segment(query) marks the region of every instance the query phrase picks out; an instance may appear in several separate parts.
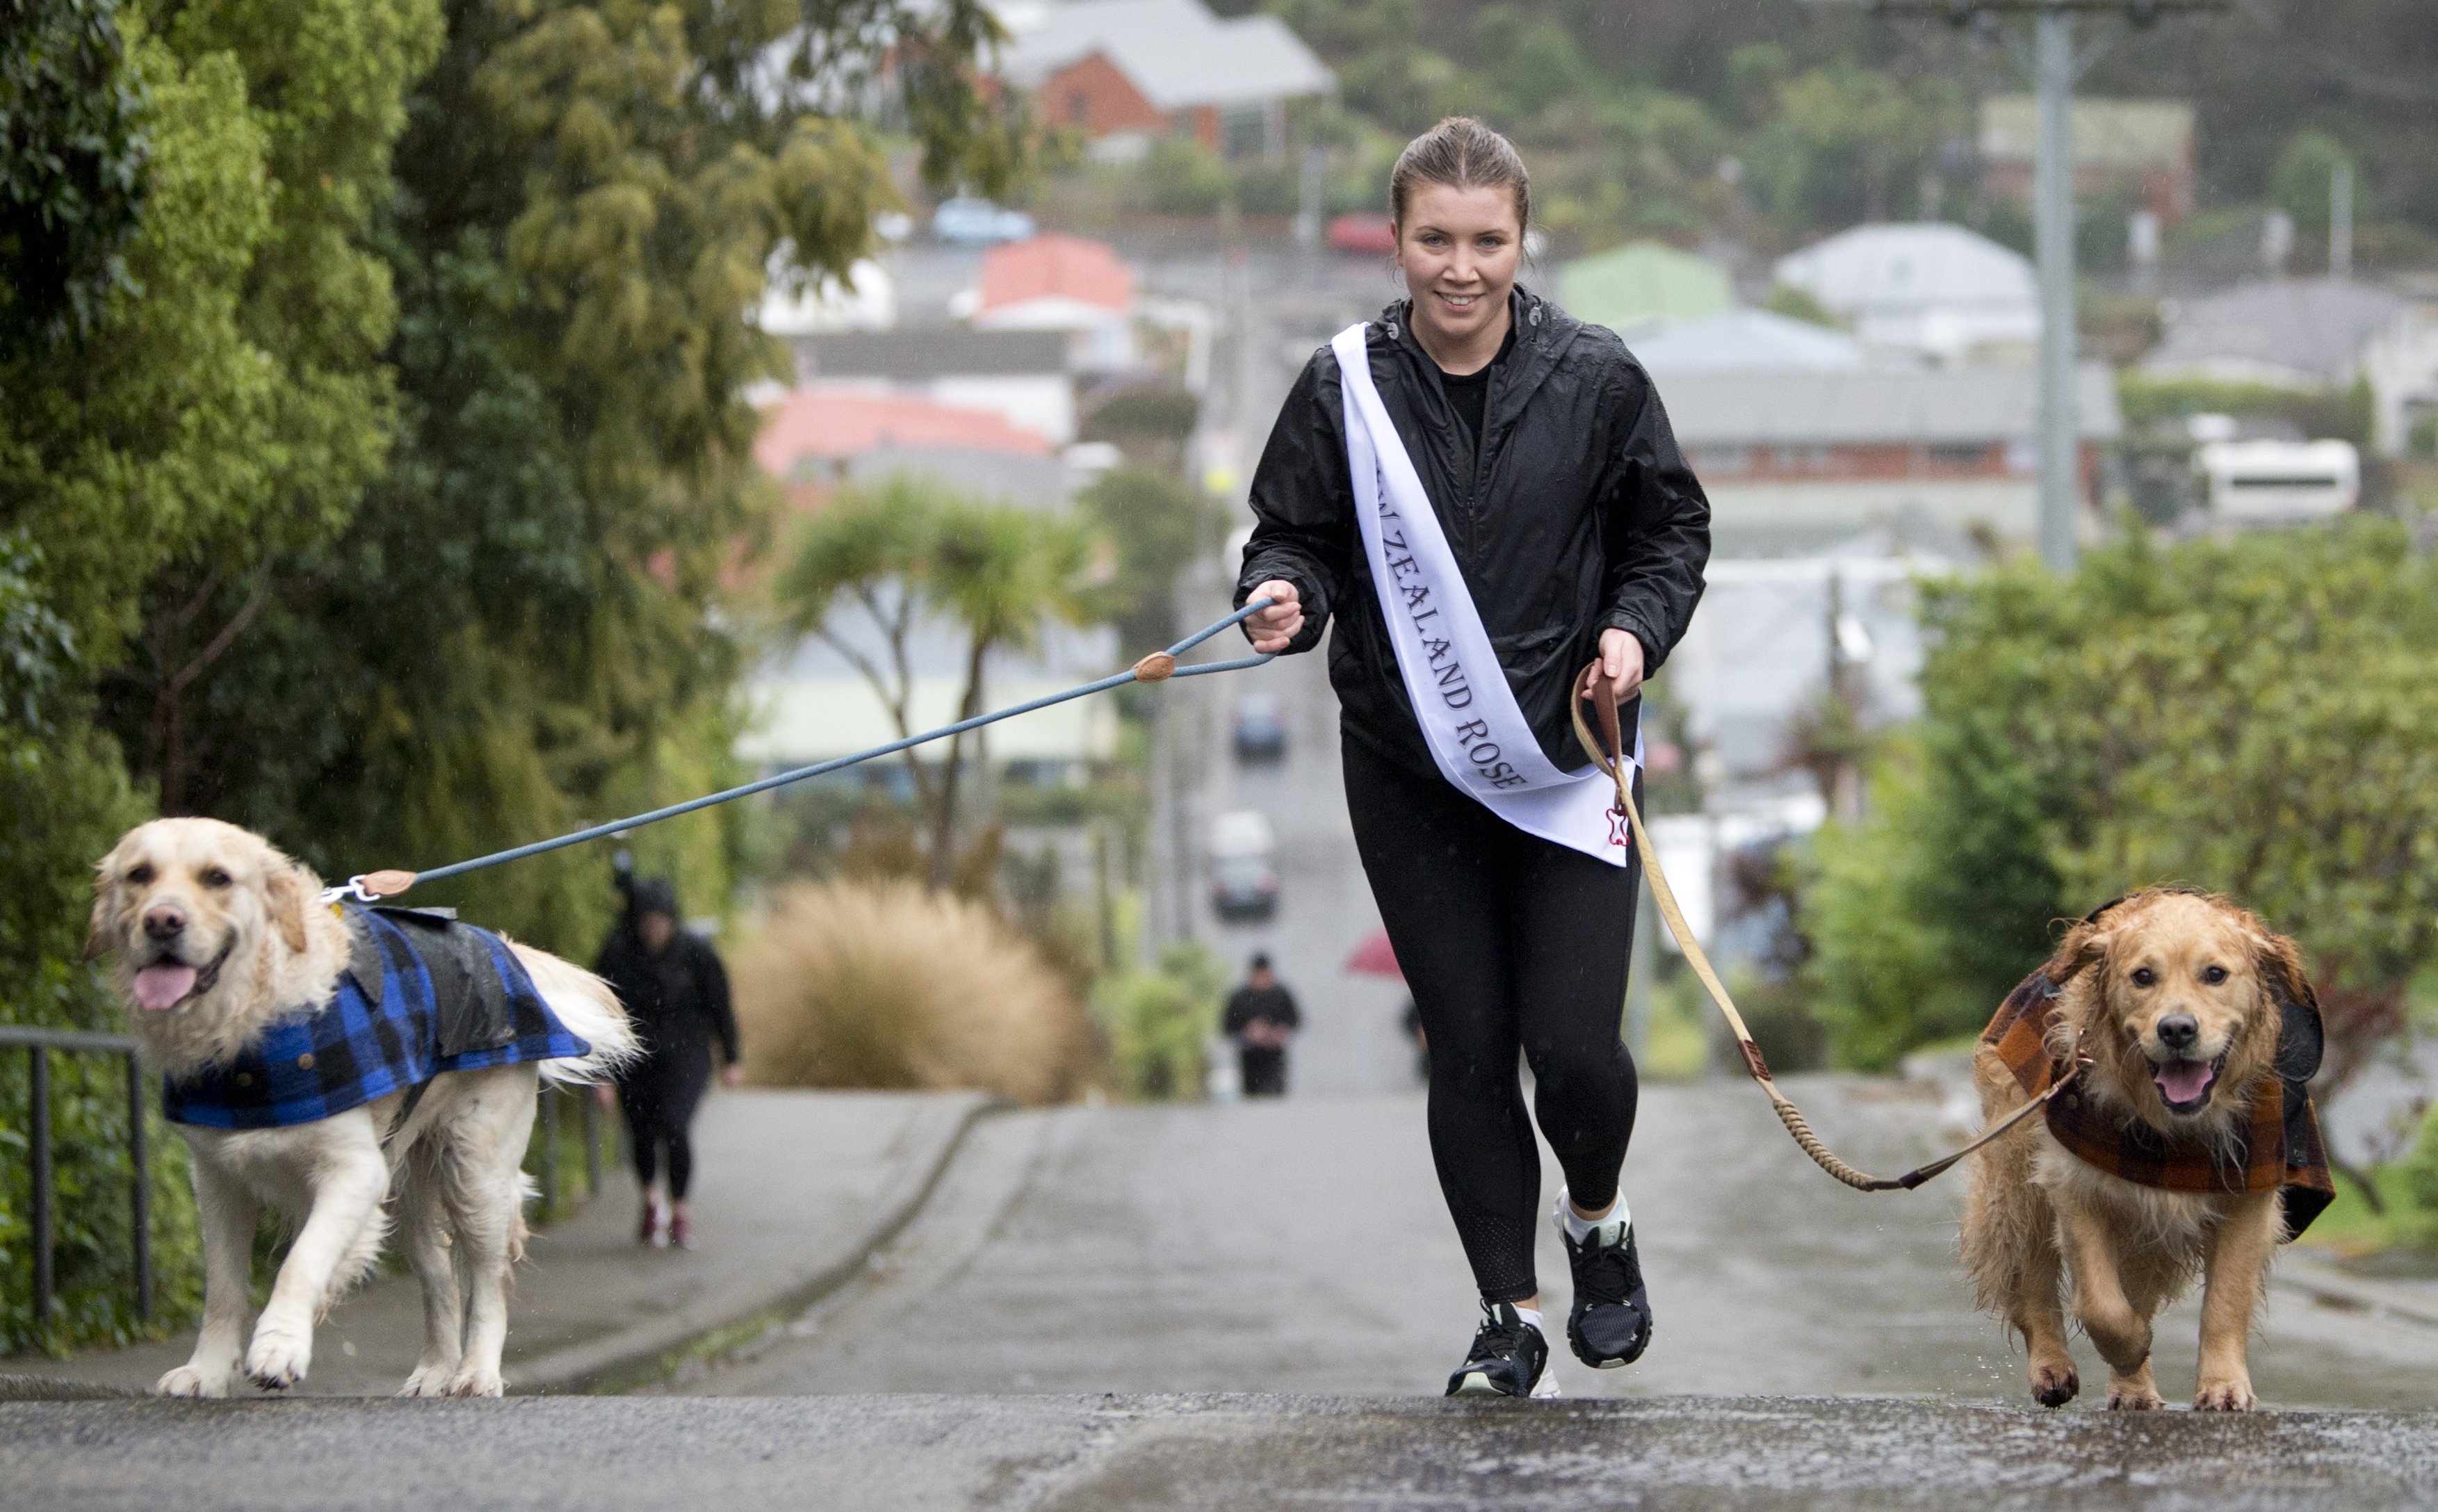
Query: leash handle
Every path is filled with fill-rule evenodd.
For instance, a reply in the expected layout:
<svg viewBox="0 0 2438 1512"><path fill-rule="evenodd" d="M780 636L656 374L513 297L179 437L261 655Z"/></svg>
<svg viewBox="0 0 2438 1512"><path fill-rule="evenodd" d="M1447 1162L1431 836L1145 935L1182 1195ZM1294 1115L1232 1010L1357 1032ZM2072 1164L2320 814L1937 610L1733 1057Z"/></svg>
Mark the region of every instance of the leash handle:
<svg viewBox="0 0 2438 1512"><path fill-rule="evenodd" d="M1615 784L1617 809L1630 825L1654 901L1686 958L1732 1031L1750 1075L1768 1096L1778 1117L1795 1142L1825 1172L1859 1191L1910 1190L1930 1180L2010 1131L2066 1089L2086 1061L2077 1055L2048 1089L1956 1152L1892 1179L1871 1175L1839 1158L1816 1134L1794 1103L1776 1085L1762 1054L1727 991L1684 917L1632 795L1618 705L1600 676L1602 663L1595 659L1577 679L1570 712L1575 731L1588 757ZM1581 712L1586 701L1593 704L1603 739L1596 739Z"/></svg>

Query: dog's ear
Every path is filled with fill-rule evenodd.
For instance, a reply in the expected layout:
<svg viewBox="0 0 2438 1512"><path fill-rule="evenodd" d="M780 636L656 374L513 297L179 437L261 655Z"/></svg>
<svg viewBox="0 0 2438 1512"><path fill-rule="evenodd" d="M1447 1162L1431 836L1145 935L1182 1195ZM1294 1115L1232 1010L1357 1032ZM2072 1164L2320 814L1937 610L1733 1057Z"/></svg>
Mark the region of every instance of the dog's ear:
<svg viewBox="0 0 2438 1512"><path fill-rule="evenodd" d="M308 943L305 910L309 903L309 886L298 867L283 860L275 865L267 877L266 889L271 916L283 941L292 952L301 954L306 950Z"/></svg>
<svg viewBox="0 0 2438 1512"><path fill-rule="evenodd" d="M2044 973L2054 988L2061 988L2088 968L2103 961L2112 941L2111 934L2089 918L2074 924L2060 941Z"/></svg>
<svg viewBox="0 0 2438 1512"><path fill-rule="evenodd" d="M2296 946L2289 938L2263 932L2255 951L2255 964L2264 988L2278 1010L2279 1027L2275 1069L2280 1077L2290 1081L2306 1081L2318 1072L2324 1053L2324 1029L2315 993Z"/></svg>

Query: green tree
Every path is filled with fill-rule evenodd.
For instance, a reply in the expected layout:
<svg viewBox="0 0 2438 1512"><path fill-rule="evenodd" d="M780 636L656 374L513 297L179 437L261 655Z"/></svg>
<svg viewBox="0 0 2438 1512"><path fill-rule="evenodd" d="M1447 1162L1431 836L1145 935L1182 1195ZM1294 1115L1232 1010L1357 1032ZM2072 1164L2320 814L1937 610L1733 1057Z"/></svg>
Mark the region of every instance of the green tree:
<svg viewBox="0 0 2438 1512"><path fill-rule="evenodd" d="M2438 699L2426 672L2438 648L2438 571L2392 520L2367 520L2157 549L2137 530L2062 580L2028 565L1930 591L1923 610L1934 645L1925 669L1920 765L1883 771L1872 819L1859 834L1828 835L1804 915L1819 949L1823 1011L1846 1060L1876 1064L1921 1039L1977 1028L2009 984L2041 958L2047 924L2137 886L2173 882L2224 890L2298 941L2312 970L2329 1029L2328 1082L2341 1086L2402 1024L2407 983L2438 955Z"/></svg>
<svg viewBox="0 0 2438 1512"><path fill-rule="evenodd" d="M1107 546L1113 559L1108 580L1094 591L1096 616L1116 626L1122 645L1132 654L1166 646L1178 638L1174 587L1178 576L1205 547L1216 519L1215 510L1192 486L1166 470L1122 466L1104 474L1085 490L1078 501L1084 516Z"/></svg>
<svg viewBox="0 0 2438 1512"><path fill-rule="evenodd" d="M136 224L145 185L141 80L125 66L124 44L110 0L0 0L0 355L87 333L101 322L113 292L130 288L124 248Z"/></svg>
<svg viewBox="0 0 2438 1512"><path fill-rule="evenodd" d="M2308 237L2324 238L2330 234L2334 178L2340 169L2354 173L2358 203L2364 187L2353 157L2341 141L2324 130L2313 127L2297 132L2278 155L2270 176L2270 196L2292 219L2298 231Z"/></svg>
<svg viewBox="0 0 2438 1512"><path fill-rule="evenodd" d="M1791 78L1778 88L1776 113L1749 140L1748 158L1770 212L1788 232L1890 219L1934 160L1939 144L1960 133L1967 124L1961 93L1952 78L1937 75L1905 79L1882 70L1843 64L1811 68Z"/></svg>
<svg viewBox="0 0 2438 1512"><path fill-rule="evenodd" d="M1030 649L1049 621L1080 622L1086 611L1091 537L1070 521L1017 505L988 503L920 477L898 475L875 489L848 486L825 503L799 535L776 589L785 622L795 632L815 634L840 652L874 690L901 737L915 733L913 641L926 620L954 625L963 641L959 721L983 712L988 658L996 651ZM904 754L928 833L926 869L930 887L945 888L959 871L957 835L965 736L952 736L928 765L911 749Z"/></svg>
<svg viewBox="0 0 2438 1512"><path fill-rule="evenodd" d="M398 94L437 38L428 8L261 3L179 11L157 29L139 12L120 12L125 71L107 90L144 102L139 128L149 145L138 214L118 277L67 360L23 347L0 362L0 554L8 580L7 695L0 725L0 1012L33 1022L103 1028L112 1012L80 958L92 860L147 809L121 765L120 744L97 726L106 677L145 637L146 607L177 572L250 560L260 543L313 538L344 516L387 445L386 384L376 359L389 311L378 262L344 244L345 202L379 196ZM63 1322L54 1341L124 1335L128 1244L115 1196L125 1114L115 1065L77 1064L61 1092L62 1161ZM166 1317L191 1301L195 1265L186 1204L159 1203ZM9 1231L25 1209L11 1161L0 1232L12 1272L29 1257ZM15 1057L0 1088L0 1126L19 1139L25 1103ZM12 1274L0 1327L21 1340L26 1290ZM356 132L320 111L335 97L373 126ZM177 606L191 625L216 606L190 598ZM301 145L317 129L333 136L327 152ZM163 1175L182 1169L173 1147Z"/></svg>
<svg viewBox="0 0 2438 1512"><path fill-rule="evenodd" d="M371 233L398 291L398 449L344 535L261 557L248 579L210 587L215 615L263 604L250 626L182 695L183 747L146 745L148 768L176 773L186 803L263 828L334 875L380 865L429 866L704 789L729 775L743 647L715 608L723 576L764 535L771 495L750 458L758 417L741 395L751 380L785 371L786 351L751 324L774 260L787 278L842 271L868 247L872 214L897 202L878 124L844 108L869 104L920 144L932 181L1001 187L1017 167L1024 119L979 92L970 64L996 26L976 0L932 6L854 0L736 7L707 0L647 8L554 1L511 7L450 0L440 60L407 97L394 190ZM599 938L611 900L598 854L570 853L471 876L439 896L542 944L582 953ZM638 858L706 905L724 900L741 820L725 811L642 833ZM118 727L138 746L150 724L123 707Z"/></svg>

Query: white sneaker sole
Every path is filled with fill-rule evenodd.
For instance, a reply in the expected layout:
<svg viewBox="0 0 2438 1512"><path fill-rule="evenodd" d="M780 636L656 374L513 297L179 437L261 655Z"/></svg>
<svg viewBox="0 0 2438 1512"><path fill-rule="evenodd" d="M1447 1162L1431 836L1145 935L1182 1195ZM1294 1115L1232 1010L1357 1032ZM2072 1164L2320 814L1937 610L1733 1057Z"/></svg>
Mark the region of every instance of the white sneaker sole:
<svg viewBox="0 0 2438 1512"><path fill-rule="evenodd" d="M1476 1397L1505 1397L1490 1381L1486 1375L1479 1371L1469 1374L1454 1395L1460 1398ZM1545 1366L1540 1378L1529 1394L1529 1399L1538 1400L1558 1399L1561 1394L1553 1370Z"/></svg>

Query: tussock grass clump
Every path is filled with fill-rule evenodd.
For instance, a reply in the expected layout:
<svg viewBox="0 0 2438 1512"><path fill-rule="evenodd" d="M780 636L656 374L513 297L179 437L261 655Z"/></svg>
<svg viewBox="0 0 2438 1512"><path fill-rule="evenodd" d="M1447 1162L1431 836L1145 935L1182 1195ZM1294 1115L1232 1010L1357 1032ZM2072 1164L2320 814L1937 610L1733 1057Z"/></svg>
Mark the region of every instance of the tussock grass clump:
<svg viewBox="0 0 2438 1512"><path fill-rule="evenodd" d="M751 1078L761 1084L894 1089L981 1088L1035 1105L1074 1096L1091 1068L1095 1051L1090 1023L1068 982L1048 965L1031 941L981 905L898 880L794 885L777 894L761 924L735 954L733 978L745 1061Z"/></svg>

